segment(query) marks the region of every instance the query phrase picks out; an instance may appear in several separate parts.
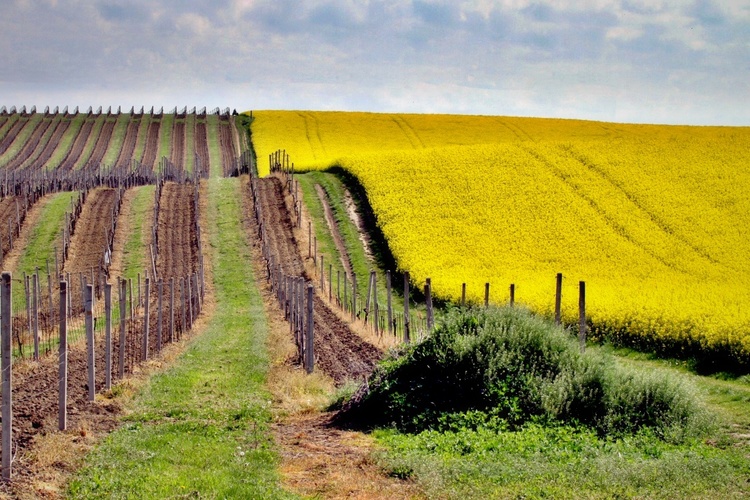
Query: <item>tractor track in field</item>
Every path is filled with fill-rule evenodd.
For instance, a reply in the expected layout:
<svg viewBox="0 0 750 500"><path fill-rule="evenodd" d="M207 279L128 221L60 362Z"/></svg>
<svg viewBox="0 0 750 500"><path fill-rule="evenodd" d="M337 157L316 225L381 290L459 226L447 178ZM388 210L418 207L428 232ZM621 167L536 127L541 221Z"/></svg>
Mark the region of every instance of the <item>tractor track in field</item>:
<svg viewBox="0 0 750 500"><path fill-rule="evenodd" d="M34 170L42 169L52 156L58 146L60 141L65 133L68 129L71 123L71 120L64 117L59 120L57 125L49 140L46 144L44 148L35 160L26 168L30 168Z"/></svg>
<svg viewBox="0 0 750 500"><path fill-rule="evenodd" d="M208 171L210 167L206 122L197 120L195 126L195 138L194 142L195 146L195 151L203 171Z"/></svg>
<svg viewBox="0 0 750 500"><path fill-rule="evenodd" d="M186 128L185 119L179 120L175 118L173 125L173 132L171 144L171 162L180 170L184 170L185 162L186 132Z"/></svg>
<svg viewBox="0 0 750 500"><path fill-rule="evenodd" d="M142 118L133 116L129 121L122 147L115 162L115 167L125 167L130 164L137 144L138 136Z"/></svg>
<svg viewBox="0 0 750 500"><path fill-rule="evenodd" d="M375 365L382 357L382 351L353 332L346 322L342 321L335 312L331 310L325 301L316 294L314 298L314 336L315 366L331 377L338 386L349 380L361 380L370 375ZM281 265L284 273L290 275L301 275L310 280L304 269L304 264L297 246L293 230L293 224L286 206L282 183L276 176L258 180L258 198L261 205L269 245L273 254Z"/></svg>
<svg viewBox="0 0 750 500"><path fill-rule="evenodd" d="M147 130L146 142L143 155L141 162L142 164L152 170L156 161L159 149L161 124L161 119L156 119L152 118Z"/></svg>

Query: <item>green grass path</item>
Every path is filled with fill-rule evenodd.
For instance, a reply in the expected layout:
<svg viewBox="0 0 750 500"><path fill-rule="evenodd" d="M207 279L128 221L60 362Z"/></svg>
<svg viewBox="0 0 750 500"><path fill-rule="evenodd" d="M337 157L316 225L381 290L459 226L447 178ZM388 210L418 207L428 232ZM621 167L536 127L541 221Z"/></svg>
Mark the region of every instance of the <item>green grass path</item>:
<svg viewBox="0 0 750 500"><path fill-rule="evenodd" d="M154 377L137 397L123 427L111 435L87 458L86 465L70 485L69 493L72 498L167 498L185 497L216 498L276 498L286 496L278 484L277 459L267 427L270 417L270 398L264 387L268 364L266 347L267 325L260 294L253 280L250 254L241 225L241 199L238 180L213 178L209 182L209 227L216 299L217 307L204 333L195 339L171 369Z"/></svg>

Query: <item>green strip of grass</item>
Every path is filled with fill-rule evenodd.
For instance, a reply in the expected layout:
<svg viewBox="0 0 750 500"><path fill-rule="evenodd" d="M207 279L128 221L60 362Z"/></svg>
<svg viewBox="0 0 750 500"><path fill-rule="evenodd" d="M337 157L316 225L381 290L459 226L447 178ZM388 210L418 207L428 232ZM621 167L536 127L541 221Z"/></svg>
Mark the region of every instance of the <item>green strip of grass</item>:
<svg viewBox="0 0 750 500"><path fill-rule="evenodd" d="M152 217L153 200L155 191L155 185L149 185L135 188L137 192L132 202L131 227L124 249L123 262L123 278L128 279L136 279L138 274L143 271L147 258L146 240L147 234L144 234L144 225L145 221Z"/></svg>
<svg viewBox="0 0 750 500"><path fill-rule="evenodd" d="M186 124L186 139L185 144L186 148L185 161L185 171L192 172L194 168L195 158L195 134L196 114L188 114L185 120Z"/></svg>
<svg viewBox="0 0 750 500"><path fill-rule="evenodd" d="M130 119L130 114L120 114L116 120L116 124L109 142L108 145L107 150L102 160L103 165L112 166L116 162L124 141Z"/></svg>
<svg viewBox="0 0 750 500"><path fill-rule="evenodd" d="M29 122L16 137L5 152L4 154L0 155L0 165L5 165L13 158L14 158L27 142L37 125L43 118L43 113L37 113L27 118L22 118L29 121Z"/></svg>
<svg viewBox="0 0 750 500"><path fill-rule="evenodd" d="M73 143L83 125L84 117L79 115L74 118L63 118L71 121L54 152L47 163L48 170L52 170L58 166L63 160L73 145Z"/></svg>
<svg viewBox="0 0 750 500"><path fill-rule="evenodd" d="M38 265L41 269L46 269L46 263L49 258L51 268L54 273L55 251L61 252L60 241L66 211L70 208L70 202L79 193L75 192L62 192L55 195L47 202L42 211L39 221L32 230L28 244L19 258L14 272L18 274L25 272L30 275ZM58 262L61 267L62 262Z"/></svg>
<svg viewBox="0 0 750 500"><path fill-rule="evenodd" d="M89 118L96 120L84 147L83 151L76 164L75 169L80 169L84 167L91 157L106 119L106 115L102 114L96 118Z"/></svg>
<svg viewBox="0 0 750 500"><path fill-rule="evenodd" d="M161 120L160 143L159 152L157 156L157 162L160 162L163 157L171 158L171 147L173 132L174 115L165 113Z"/></svg>
<svg viewBox="0 0 750 500"><path fill-rule="evenodd" d="M267 328L261 296L254 282L249 250L243 233L240 190L238 179L216 179L210 180L208 220L216 222L209 227L217 308L203 334L194 340L182 357L165 373L155 376L134 402L134 408L122 428L112 434L87 459L87 464L70 485L69 493L72 498L278 498L286 495L278 487L277 460L267 428L270 418L270 398L264 387L268 363L265 345Z"/></svg>
<svg viewBox="0 0 750 500"><path fill-rule="evenodd" d="M219 120L217 115L207 115L206 121L210 168L210 173L211 177L218 177L223 175L222 159L220 147L219 134L218 132Z"/></svg>
<svg viewBox="0 0 750 500"><path fill-rule="evenodd" d="M142 158L144 153L147 137L149 125L151 121L148 115L144 115L140 120L140 124L136 146L134 150L132 159L139 160L139 162Z"/></svg>

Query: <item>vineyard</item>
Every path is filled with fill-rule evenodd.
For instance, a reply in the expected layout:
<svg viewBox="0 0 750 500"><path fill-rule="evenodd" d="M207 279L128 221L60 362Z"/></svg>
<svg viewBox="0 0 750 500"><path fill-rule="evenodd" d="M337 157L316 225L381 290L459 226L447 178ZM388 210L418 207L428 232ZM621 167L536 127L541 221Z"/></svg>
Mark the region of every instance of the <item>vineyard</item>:
<svg viewBox="0 0 750 500"><path fill-rule="evenodd" d="M414 285L421 290L430 277L434 294L445 301L483 303L488 285L490 302L508 303L512 284L515 301L552 318L554 314L556 274L563 274L562 313L564 323L577 326L579 281L587 282L588 329L593 337L672 356L697 358L721 366L747 366L750 355L748 303L748 212L746 192L750 184L747 170L750 135L747 128L610 124L584 121L523 118L320 112L268 112L255 112L253 136L259 158L267 158L281 147L297 171L337 166L354 175L362 185L400 272L409 272Z"/></svg>
<svg viewBox="0 0 750 500"><path fill-rule="evenodd" d="M0 109L0 258L4 273L3 300L8 300L11 314L3 318L3 328L9 327L11 344L2 354L14 357L12 441L3 435L3 460L28 448L39 433L76 426L83 420L100 429L112 428L118 405L90 405L96 394L109 389L115 382L137 371L140 364L159 354L163 347L185 336L200 315L205 294L200 183L210 171L240 162L240 134L228 110L154 111L89 111L5 109ZM154 187L150 212L139 220L132 219L139 208L133 202L149 185ZM62 374L67 378L67 398L59 391ZM135 220L141 231L117 231L120 225L131 227ZM111 268L114 261L119 262L116 275Z"/></svg>

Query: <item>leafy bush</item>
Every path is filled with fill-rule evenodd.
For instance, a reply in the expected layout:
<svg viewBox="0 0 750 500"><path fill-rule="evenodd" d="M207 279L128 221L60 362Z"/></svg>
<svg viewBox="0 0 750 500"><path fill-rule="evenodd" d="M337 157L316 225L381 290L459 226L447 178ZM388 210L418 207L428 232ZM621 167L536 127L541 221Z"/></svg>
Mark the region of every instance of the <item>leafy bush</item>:
<svg viewBox="0 0 750 500"><path fill-rule="evenodd" d="M577 342L561 329L546 321L519 309L452 309L432 335L419 344L403 347L382 363L370 381L358 391L344 407L339 418L349 423L367 426L393 426L405 432L418 432L425 429L446 430L487 427L509 428L533 421L581 424L592 428L601 435L623 435L650 428L660 438L679 441L687 436L701 434L709 428L708 418L689 388L660 374L629 371L616 366L611 358L597 352L580 353Z"/></svg>

